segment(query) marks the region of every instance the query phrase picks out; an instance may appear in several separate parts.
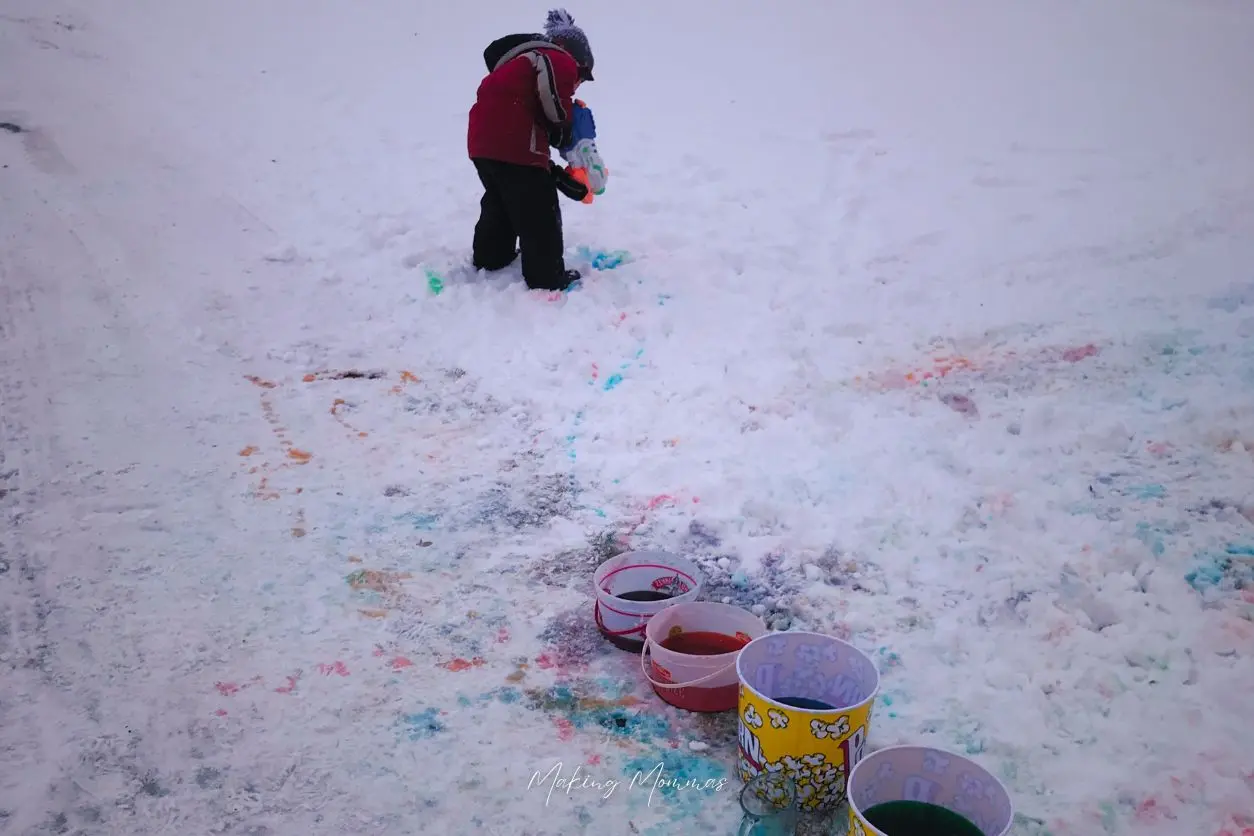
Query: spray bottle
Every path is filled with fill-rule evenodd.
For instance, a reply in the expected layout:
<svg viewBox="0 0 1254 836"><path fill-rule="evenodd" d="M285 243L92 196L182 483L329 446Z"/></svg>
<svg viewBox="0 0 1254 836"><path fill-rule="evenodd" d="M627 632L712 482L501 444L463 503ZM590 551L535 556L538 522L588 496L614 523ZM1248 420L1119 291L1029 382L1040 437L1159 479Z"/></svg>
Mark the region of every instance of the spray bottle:
<svg viewBox="0 0 1254 836"><path fill-rule="evenodd" d="M609 173L603 162L596 145L596 129L592 112L582 100L574 100L575 108L572 118L571 143L558 151L567 163L566 172L569 176L587 187L587 193L582 202L591 203L595 197L604 193Z"/></svg>

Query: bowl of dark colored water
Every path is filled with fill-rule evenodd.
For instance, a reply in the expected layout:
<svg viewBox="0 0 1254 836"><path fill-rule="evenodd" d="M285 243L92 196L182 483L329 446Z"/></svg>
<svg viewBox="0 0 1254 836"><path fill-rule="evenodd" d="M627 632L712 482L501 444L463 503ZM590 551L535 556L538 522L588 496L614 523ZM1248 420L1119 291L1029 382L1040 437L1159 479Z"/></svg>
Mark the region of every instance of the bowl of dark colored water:
<svg viewBox="0 0 1254 836"><path fill-rule="evenodd" d="M885 836L984 836L983 831L968 818L941 805L917 801L902 800L879 803L864 812L865 821Z"/></svg>
<svg viewBox="0 0 1254 836"><path fill-rule="evenodd" d="M739 651L752 640L767 631L761 618L740 607L716 602L683 602L668 608L654 617L646 628L646 645L642 653L642 670L657 694L668 703L688 710L706 712L731 711L737 706L738 680L735 664Z"/></svg>
<svg viewBox="0 0 1254 836"><path fill-rule="evenodd" d="M621 554L606 561L597 569L593 579L596 598L594 616L599 630L607 639L621 649L639 653L643 647L645 630L650 619L662 610L679 603L696 600L700 592L703 577L695 563L677 555L659 551L640 551Z"/></svg>
<svg viewBox="0 0 1254 836"><path fill-rule="evenodd" d="M1013 820L1013 806L1005 786L986 769L971 759L945 750L921 746L896 746L878 750L863 757L848 776L850 832L867 836L1008 836Z"/></svg>

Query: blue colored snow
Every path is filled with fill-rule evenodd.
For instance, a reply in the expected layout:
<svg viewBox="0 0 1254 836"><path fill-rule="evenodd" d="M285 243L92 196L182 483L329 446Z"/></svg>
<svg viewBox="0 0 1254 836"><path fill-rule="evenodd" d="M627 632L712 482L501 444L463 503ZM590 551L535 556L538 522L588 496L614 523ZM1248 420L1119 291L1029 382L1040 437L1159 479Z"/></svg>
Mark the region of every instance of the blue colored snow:
<svg viewBox="0 0 1254 836"><path fill-rule="evenodd" d="M611 270L631 261L631 255L625 250L606 251L593 249L582 245L577 251L580 258L589 261L593 269L600 271Z"/></svg>
<svg viewBox="0 0 1254 836"><path fill-rule="evenodd" d="M427 514L422 514L415 512L407 512L394 518L396 522L404 522L410 524L414 529L421 530L432 530L439 518L437 515Z"/></svg>
<svg viewBox="0 0 1254 836"><path fill-rule="evenodd" d="M1164 540L1159 531L1146 522L1138 522L1136 526L1136 538L1149 547L1152 553L1156 556L1162 556L1166 549Z"/></svg>
<svg viewBox="0 0 1254 836"><path fill-rule="evenodd" d="M420 712L401 715L401 722L404 727L404 731L409 740L414 741L431 738L445 729L444 724L438 720L439 710L434 708L428 708Z"/></svg>
<svg viewBox="0 0 1254 836"><path fill-rule="evenodd" d="M1254 556L1254 545L1233 543L1227 546L1222 554L1201 553L1197 555L1198 563L1196 567L1185 575L1185 579L1195 591L1203 593L1215 588L1238 589L1254 586L1254 564L1247 559Z"/></svg>
<svg viewBox="0 0 1254 836"><path fill-rule="evenodd" d="M1211 588L1219 586L1224 580L1226 565L1211 558L1208 562L1199 566L1185 575L1185 580L1195 591L1204 592Z"/></svg>

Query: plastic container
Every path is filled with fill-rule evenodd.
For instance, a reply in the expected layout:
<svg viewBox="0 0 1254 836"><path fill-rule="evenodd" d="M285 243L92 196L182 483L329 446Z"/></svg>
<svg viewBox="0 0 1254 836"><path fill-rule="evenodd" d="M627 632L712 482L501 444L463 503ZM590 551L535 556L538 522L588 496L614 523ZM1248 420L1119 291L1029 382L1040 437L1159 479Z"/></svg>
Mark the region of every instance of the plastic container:
<svg viewBox="0 0 1254 836"><path fill-rule="evenodd" d="M872 822L874 809L879 805L899 803L918 806L933 805L961 815L983 836L1008 836L1014 821L1013 803L1007 790L998 778L976 762L957 753L925 746L896 746L878 750L864 757L854 768L848 777L849 834L861 836L885 836ZM926 811L914 810L914 816L926 816Z"/></svg>
<svg viewBox="0 0 1254 836"><path fill-rule="evenodd" d="M718 712L735 710L738 698L738 678L736 663L742 648L768 631L762 619L743 608L716 602L685 602L674 605L659 613L648 623L641 661L644 676L663 700L679 708L700 712ZM666 648L663 643L678 644L682 636L693 636L690 646L702 652L698 653ZM719 646L728 647L726 653L709 652Z"/></svg>
<svg viewBox="0 0 1254 836"><path fill-rule="evenodd" d="M864 755L874 699L879 689L879 675L872 659L854 646L835 637L812 632L776 632L754 640L740 652L737 661L740 686L739 701L739 773L746 782L762 771L783 771L797 784L800 809L805 813L835 809L846 801L846 778Z"/></svg>
<svg viewBox="0 0 1254 836"><path fill-rule="evenodd" d="M605 561L593 575L595 593L594 618L601 633L619 648L638 653L643 648L646 627L652 617L667 608L680 603L695 601L701 590L703 577L695 563L672 553L657 551L638 551L624 553ZM649 596L655 600L635 600L623 596ZM667 595L667 590L673 590L675 594Z"/></svg>

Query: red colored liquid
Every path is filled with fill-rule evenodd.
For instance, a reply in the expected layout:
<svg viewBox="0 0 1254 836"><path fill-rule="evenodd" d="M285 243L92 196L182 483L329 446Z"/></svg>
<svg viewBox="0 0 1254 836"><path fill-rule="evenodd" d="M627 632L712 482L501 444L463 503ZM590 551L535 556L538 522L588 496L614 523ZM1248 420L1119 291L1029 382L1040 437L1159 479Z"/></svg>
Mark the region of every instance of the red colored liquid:
<svg viewBox="0 0 1254 836"><path fill-rule="evenodd" d="M678 653L697 656L717 655L734 652L744 647L748 643L740 638L715 632L695 631L693 632L683 632L669 637L660 643L663 648Z"/></svg>

